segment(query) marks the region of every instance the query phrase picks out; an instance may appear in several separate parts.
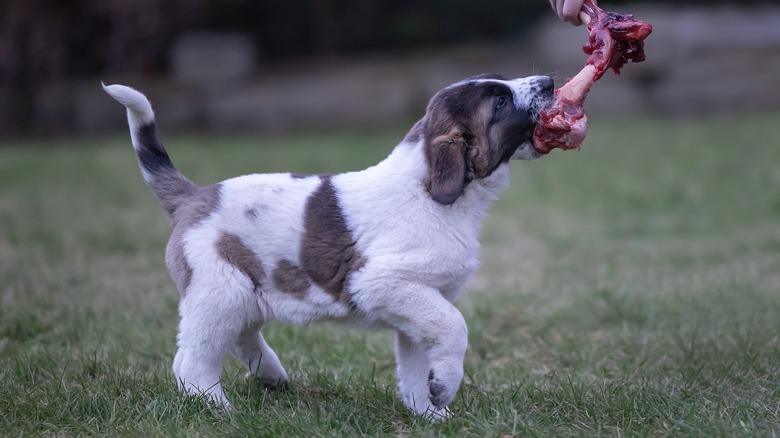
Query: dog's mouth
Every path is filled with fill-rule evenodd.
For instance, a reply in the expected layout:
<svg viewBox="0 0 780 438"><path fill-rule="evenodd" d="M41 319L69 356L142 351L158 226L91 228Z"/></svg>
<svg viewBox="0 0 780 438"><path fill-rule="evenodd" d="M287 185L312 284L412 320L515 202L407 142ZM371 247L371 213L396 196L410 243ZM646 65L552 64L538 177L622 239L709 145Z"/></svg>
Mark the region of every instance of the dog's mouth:
<svg viewBox="0 0 780 438"><path fill-rule="evenodd" d="M534 145L534 133L538 124L540 121L542 111L552 105L554 100L554 94L551 92L544 92L537 95L535 99L533 100L530 108L531 116L533 122L525 133L523 141L531 145ZM535 151L540 156L545 154L548 152L541 151L534 147Z"/></svg>
<svg viewBox="0 0 780 438"><path fill-rule="evenodd" d="M543 110L552 104L553 98L551 93L540 93L535 97L531 103L529 110L532 122L524 134L524 142L528 142L533 143L533 138L536 127L540 120L541 114Z"/></svg>
<svg viewBox="0 0 780 438"><path fill-rule="evenodd" d="M535 120L529 124L522 133L520 141L513 154L511 159L532 160L539 158L543 154L539 154L534 147L533 142L533 135L537 124Z"/></svg>
<svg viewBox="0 0 780 438"><path fill-rule="evenodd" d="M511 158L516 159L532 160L540 157L545 154L540 153L534 146L534 133L540 120L541 112L551 104L553 100L553 92L544 91L535 95L530 104L527 110L530 119L522 133L520 138L520 142Z"/></svg>
<svg viewBox="0 0 780 438"><path fill-rule="evenodd" d="M523 137L522 144L532 144L533 142L533 135L537 124L536 120L534 123L530 124L528 128L524 131Z"/></svg>
<svg viewBox="0 0 780 438"><path fill-rule="evenodd" d="M530 106L530 110L532 118L535 124L539 121L542 111L552 105L554 98L554 93L545 91L545 92L538 93L532 101Z"/></svg>

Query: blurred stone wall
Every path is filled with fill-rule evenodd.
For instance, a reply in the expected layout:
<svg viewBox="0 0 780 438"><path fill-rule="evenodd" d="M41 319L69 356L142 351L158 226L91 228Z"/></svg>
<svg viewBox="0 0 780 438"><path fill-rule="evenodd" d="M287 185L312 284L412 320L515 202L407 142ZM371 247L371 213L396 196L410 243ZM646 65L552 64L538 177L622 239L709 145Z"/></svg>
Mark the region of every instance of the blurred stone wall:
<svg viewBox="0 0 780 438"><path fill-rule="evenodd" d="M148 94L165 131L196 129L220 131L247 131L280 132L295 130L359 129L392 126L410 122L422 116L427 100L439 89L466 76L495 71L509 77L543 74L555 76L558 87L581 68L586 58L580 48L586 40L586 30L564 24L551 15L523 40L421 49L356 56L343 56L293 62L282 65L262 65L249 38L235 33L192 33L180 35L170 52L170 74L166 77L107 77L52 84L39 91L34 99L36 133L98 133L127 128L116 104L101 91L99 81L130 84ZM620 76L608 73L594 86L585 104L590 115L661 114L676 116L694 116L780 109L780 89L777 78L780 71L780 7L772 7L696 9L633 5L630 12L654 25L654 32L646 42L646 63L626 66Z"/></svg>

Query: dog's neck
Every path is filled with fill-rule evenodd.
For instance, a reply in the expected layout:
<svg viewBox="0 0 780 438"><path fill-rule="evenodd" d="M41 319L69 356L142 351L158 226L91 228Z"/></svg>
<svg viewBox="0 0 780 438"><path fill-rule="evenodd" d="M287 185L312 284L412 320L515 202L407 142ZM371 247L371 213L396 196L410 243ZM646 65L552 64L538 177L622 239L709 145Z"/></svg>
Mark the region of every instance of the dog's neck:
<svg viewBox="0 0 780 438"><path fill-rule="evenodd" d="M465 213L481 222L491 204L509 184L509 163L501 164L489 177L470 181L459 198L451 205L446 206L437 203L432 199L425 186L429 170L427 166L423 150L424 140L420 139L416 142L403 142L396 146L388 157L376 165L361 172L366 177L372 182L377 191L376 195L395 197L401 186L407 194L425 200L424 204L430 205L432 209L443 212L449 211L459 214ZM382 193L385 189L389 193ZM403 208L400 204L397 208Z"/></svg>

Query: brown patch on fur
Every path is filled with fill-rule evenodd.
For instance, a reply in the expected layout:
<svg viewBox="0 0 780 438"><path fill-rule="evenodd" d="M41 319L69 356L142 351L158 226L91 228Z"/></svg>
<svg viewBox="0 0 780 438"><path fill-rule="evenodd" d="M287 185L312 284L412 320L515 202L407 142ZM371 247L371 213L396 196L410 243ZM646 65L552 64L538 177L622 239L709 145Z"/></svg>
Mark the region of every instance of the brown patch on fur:
<svg viewBox="0 0 780 438"><path fill-rule="evenodd" d="M472 165L474 174L474 178L485 178L491 173L493 164L497 164L498 158L490 146L490 142L488 138L488 132L490 128L490 119L492 112L489 105L480 105L475 111L471 129L474 134L474 147L470 148L468 156Z"/></svg>
<svg viewBox="0 0 780 438"><path fill-rule="evenodd" d="M473 109L479 96L473 96L464 92L465 87L459 86L442 90L434 96L428 106L423 126L423 132L426 140L424 151L429 170L429 174L424 185L434 201L447 206L454 203L474 176L467 157L469 143L474 137L469 128L472 126Z"/></svg>
<svg viewBox="0 0 780 438"><path fill-rule="evenodd" d="M470 179L467 175L466 154L468 146L462 135L457 129L447 135L441 135L429 141L425 150L429 168L429 174L426 183L426 188L433 200L444 205L450 205L456 201L463 191Z"/></svg>
<svg viewBox="0 0 780 438"><path fill-rule="evenodd" d="M338 197L330 176L321 176L321 184L309 197L305 205L304 224L305 229L303 237L300 258L303 270L313 282L341 301L349 302L348 291L349 275L363 267L366 260L355 247L356 243L347 225L338 201Z"/></svg>
<svg viewBox="0 0 780 438"><path fill-rule="evenodd" d="M266 276L262 264L254 252L244 244L240 237L234 234L228 233L222 233L216 244L218 254L225 260L237 268L250 279L255 289L261 286L262 282Z"/></svg>
<svg viewBox="0 0 780 438"><path fill-rule="evenodd" d="M476 113L475 138L478 145L470 150L470 159L473 163L475 178L487 178L503 163L508 162L521 140L526 125L518 122L521 116L505 116L496 120L493 116L490 105L482 105ZM525 112L525 110L514 109L513 112Z"/></svg>
<svg viewBox="0 0 780 438"><path fill-rule="evenodd" d="M186 259L182 237L183 233L175 229L168 243L166 249L166 265L173 280L180 292L181 297L186 296L186 291L191 282L193 271Z"/></svg>
<svg viewBox="0 0 780 438"><path fill-rule="evenodd" d="M311 285L306 275L300 267L287 260L281 259L277 264L272 273L272 278L275 285L280 291L301 295L305 294Z"/></svg>
<svg viewBox="0 0 780 438"><path fill-rule="evenodd" d="M204 187L199 187L179 203L178 207L171 217L172 224L174 228L189 228L203 219L207 217L216 210L219 204L221 192L221 184L217 184Z"/></svg>
<svg viewBox="0 0 780 438"><path fill-rule="evenodd" d="M429 103L422 127L426 142L424 150L429 169L429 175L425 183L425 187L435 201L444 205L449 205L455 202L469 183L474 179L488 177L504 161L508 160L515 149L506 148L505 135L500 135L503 125L492 126L493 109L497 95L511 95L511 91L504 84L484 83L468 83L447 88L436 94ZM502 79L496 75L481 75L475 79Z"/></svg>
<svg viewBox="0 0 780 438"><path fill-rule="evenodd" d="M219 206L221 186L218 184L205 187L198 187L191 192L182 195L180 199L172 200L177 206L176 210L171 213L171 220L173 231L166 248L166 265L172 278L180 291L180 295L184 297L191 281L193 271L186 258L183 237L185 232L213 213Z"/></svg>

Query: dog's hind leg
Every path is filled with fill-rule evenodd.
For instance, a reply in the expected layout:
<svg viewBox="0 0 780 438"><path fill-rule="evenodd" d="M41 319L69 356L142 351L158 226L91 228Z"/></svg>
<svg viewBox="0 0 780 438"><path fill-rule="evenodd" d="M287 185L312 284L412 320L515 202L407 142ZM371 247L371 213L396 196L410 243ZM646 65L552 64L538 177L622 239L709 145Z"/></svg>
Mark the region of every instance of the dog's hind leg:
<svg viewBox="0 0 780 438"><path fill-rule="evenodd" d="M180 309L181 317L177 339L178 349L174 359L173 370L181 390L191 395L204 396L213 401L226 406L230 406L221 388L220 377L226 352L224 338L231 336L218 321L208 320L195 312L190 312ZM234 343L236 339L231 339L229 345Z"/></svg>
<svg viewBox="0 0 780 438"><path fill-rule="evenodd" d="M233 351L245 328L257 325L259 318L253 298L252 286L246 277L239 275L222 275L219 282L214 281L214 276L206 275L200 276L196 273L191 286L179 306L180 321L177 342L178 349L173 364L173 371L182 390L196 396L202 395L225 406L229 405L221 386L220 380L225 356Z"/></svg>
<svg viewBox="0 0 780 438"><path fill-rule="evenodd" d="M262 334L259 330L252 329L243 333L239 338L234 351L234 355L248 368L248 376L255 376L263 386L284 388L288 382L288 377L277 355L266 342Z"/></svg>

